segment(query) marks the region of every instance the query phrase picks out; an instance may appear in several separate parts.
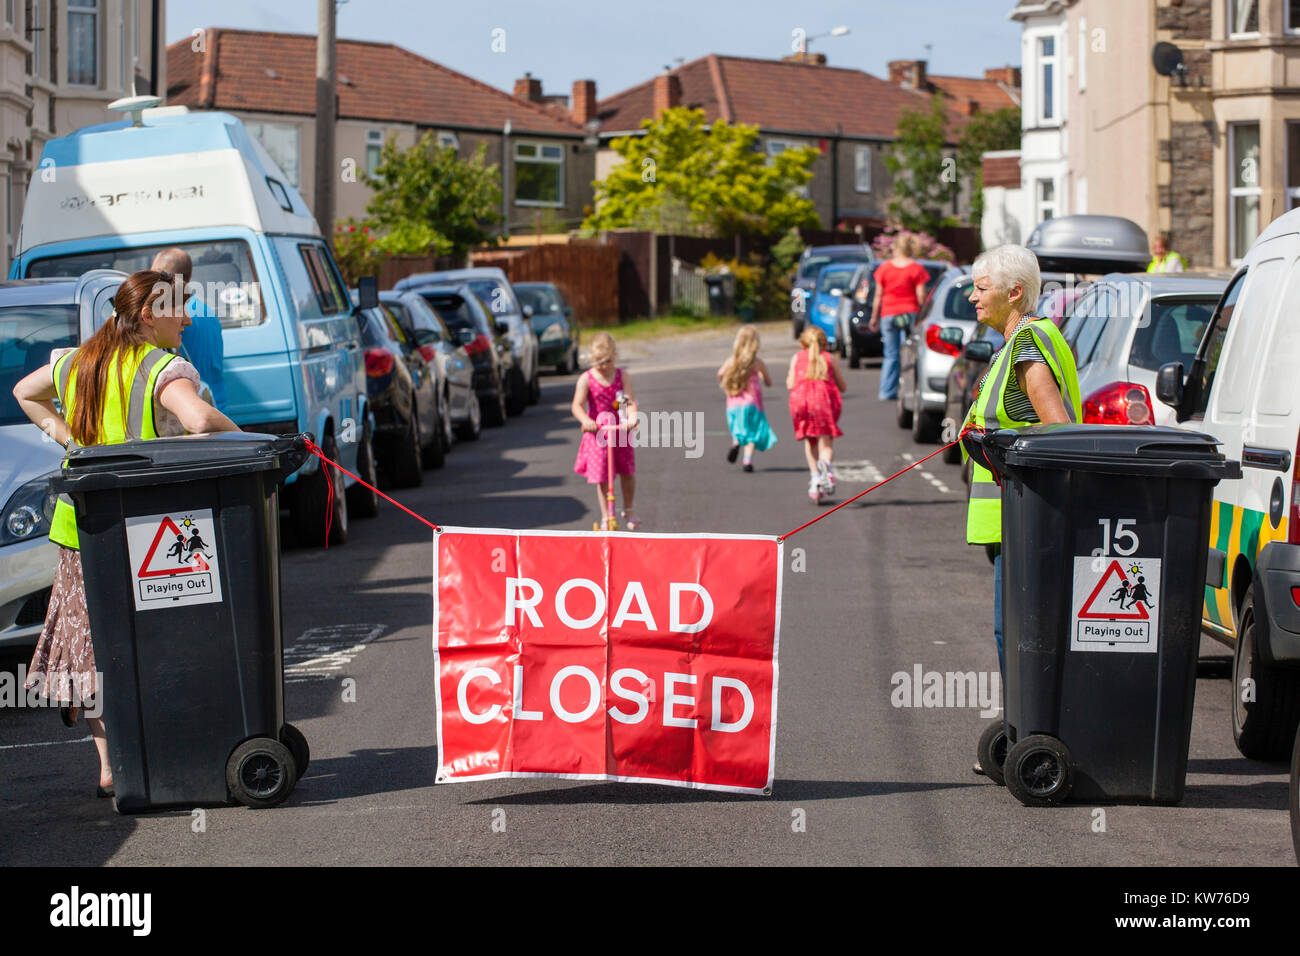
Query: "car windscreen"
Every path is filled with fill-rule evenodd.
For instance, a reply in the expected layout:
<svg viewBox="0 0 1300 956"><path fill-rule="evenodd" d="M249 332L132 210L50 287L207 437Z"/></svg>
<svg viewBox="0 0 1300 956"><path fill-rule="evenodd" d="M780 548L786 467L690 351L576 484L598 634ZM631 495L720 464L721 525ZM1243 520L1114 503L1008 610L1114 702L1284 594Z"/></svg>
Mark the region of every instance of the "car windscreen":
<svg viewBox="0 0 1300 956"><path fill-rule="evenodd" d="M826 269L820 276L818 292L823 294L828 293L833 289L845 290L850 282L857 268L850 268L846 269Z"/></svg>
<svg viewBox="0 0 1300 956"><path fill-rule="evenodd" d="M859 254L851 253L843 253L832 256L828 255L812 255L800 265L800 278L807 279L814 279L821 268L831 262L861 263L870 261L870 256L864 252Z"/></svg>
<svg viewBox="0 0 1300 956"><path fill-rule="evenodd" d="M110 269L130 273L148 269L157 253L167 248L180 248L190 255L194 269L187 291L203 301L209 315L218 316L223 328L236 328L260 325L266 318L258 278L247 243L241 240L211 241L110 249L33 260L27 270L26 277L78 277L92 269Z"/></svg>
<svg viewBox="0 0 1300 956"><path fill-rule="evenodd" d="M1135 333L1129 356L1130 364L1157 372L1163 364L1182 361L1185 370L1191 368L1202 334L1212 315L1218 300L1217 295L1201 298L1155 298L1149 309L1149 321L1140 323Z"/></svg>
<svg viewBox="0 0 1300 956"><path fill-rule="evenodd" d="M559 316L563 312L558 298L552 290L544 287L538 287L524 288L516 287L515 290L522 305L526 307L531 307L533 311L532 320L544 319L549 321Z"/></svg>
<svg viewBox="0 0 1300 956"><path fill-rule="evenodd" d="M476 336L485 332L480 327L471 308L459 295L452 294L422 293L422 297L442 319L449 332L455 337L463 330L469 330ZM420 344L426 344L417 326L416 337Z"/></svg>
<svg viewBox="0 0 1300 956"><path fill-rule="evenodd" d="M5 426L29 422L28 417L22 411L13 395L13 387L25 376L49 363L51 349L75 347L78 343L78 313L75 304L17 306L0 308L0 425Z"/></svg>
<svg viewBox="0 0 1300 956"><path fill-rule="evenodd" d="M365 348L386 348L389 344L382 325L382 320L375 310L366 310L362 313L365 319L362 325L362 342Z"/></svg>
<svg viewBox="0 0 1300 956"><path fill-rule="evenodd" d="M516 312L517 308L510 288L498 280L492 279L470 279L465 282L494 316Z"/></svg>
<svg viewBox="0 0 1300 956"><path fill-rule="evenodd" d="M963 319L976 320L975 305L971 303L969 298L972 286L970 282L956 283L948 290L941 316L946 319Z"/></svg>

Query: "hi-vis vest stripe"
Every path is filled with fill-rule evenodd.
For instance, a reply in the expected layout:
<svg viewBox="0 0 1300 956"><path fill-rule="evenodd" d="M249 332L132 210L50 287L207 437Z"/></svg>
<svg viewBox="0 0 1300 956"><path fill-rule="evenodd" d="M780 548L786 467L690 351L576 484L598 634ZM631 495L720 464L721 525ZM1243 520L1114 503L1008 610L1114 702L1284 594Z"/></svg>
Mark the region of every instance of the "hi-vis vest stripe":
<svg viewBox="0 0 1300 956"><path fill-rule="evenodd" d="M1023 427L1031 423L1011 418L1006 409L1006 387L1014 370L1013 359L1017 340L1028 333L1033 338L1051 370L1062 395L1069 420L1078 423L1083 416L1073 353L1051 320L1036 319L1021 326L994 359L966 419L979 429L1014 428ZM1001 490L991 472L973 461L967 524L967 541L972 544L1001 543Z"/></svg>
<svg viewBox="0 0 1300 956"><path fill-rule="evenodd" d="M119 351L110 362L99 432L100 444L116 444L132 439L149 439L158 437L155 427L152 398L158 375L176 355L150 345L143 345L126 353ZM57 395L66 421L71 421L76 401L77 372L71 359L76 353L75 349L58 360L53 369ZM76 549L79 545L73 504L66 495L60 495L56 504L49 537L57 544ZM120 382L130 383L125 397L119 387L119 364L121 371Z"/></svg>

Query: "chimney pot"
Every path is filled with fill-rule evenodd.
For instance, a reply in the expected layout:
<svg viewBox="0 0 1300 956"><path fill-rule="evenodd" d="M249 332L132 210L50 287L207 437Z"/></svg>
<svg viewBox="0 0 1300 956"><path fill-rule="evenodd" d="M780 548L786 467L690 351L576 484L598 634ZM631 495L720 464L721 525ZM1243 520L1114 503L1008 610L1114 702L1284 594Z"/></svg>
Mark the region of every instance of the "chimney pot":
<svg viewBox="0 0 1300 956"><path fill-rule="evenodd" d="M571 100L571 115L573 120L580 125L584 125L596 118L597 110L596 84L594 80L586 79L576 81L573 85Z"/></svg>
<svg viewBox="0 0 1300 956"><path fill-rule="evenodd" d="M680 106L682 95L680 79L677 75L666 72L654 78L653 93L653 108L655 119L659 118L665 110Z"/></svg>
<svg viewBox="0 0 1300 956"><path fill-rule="evenodd" d="M513 95L517 98L539 104L542 100L542 84L540 80L533 78L530 72L526 72L523 78L516 79L513 90Z"/></svg>

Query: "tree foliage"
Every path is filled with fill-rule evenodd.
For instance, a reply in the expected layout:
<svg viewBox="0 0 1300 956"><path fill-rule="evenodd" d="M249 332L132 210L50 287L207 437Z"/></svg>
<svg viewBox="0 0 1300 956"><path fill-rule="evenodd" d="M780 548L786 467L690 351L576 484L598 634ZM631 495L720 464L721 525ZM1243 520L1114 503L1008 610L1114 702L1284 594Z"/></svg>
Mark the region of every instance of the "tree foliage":
<svg viewBox="0 0 1300 956"><path fill-rule="evenodd" d="M1010 106L991 113L977 113L964 129L958 148L958 163L963 179L968 179L972 183L971 224L978 227L981 223L984 206L983 197L982 154L990 151L1019 149L1021 141L1021 113L1019 107Z"/></svg>
<svg viewBox="0 0 1300 956"><path fill-rule="evenodd" d="M816 227L819 223L812 201L797 194L812 177L811 166L818 153L808 146L785 151L770 160L757 148L758 127L718 120L706 126L704 111L678 107L664 112L659 119L643 121L644 135L615 138L610 144L622 159L596 187L596 211L586 218L584 228L594 230L624 227L723 237L745 234L777 236L795 227Z"/></svg>
<svg viewBox="0 0 1300 956"><path fill-rule="evenodd" d="M956 224L956 219L948 212L959 193L960 183L956 159L944 153L947 136L947 123L942 96L934 95L928 110L905 111L898 121L898 136L891 151L885 155L884 163L894 177L893 195L889 203L889 213L909 230L934 234L941 227Z"/></svg>

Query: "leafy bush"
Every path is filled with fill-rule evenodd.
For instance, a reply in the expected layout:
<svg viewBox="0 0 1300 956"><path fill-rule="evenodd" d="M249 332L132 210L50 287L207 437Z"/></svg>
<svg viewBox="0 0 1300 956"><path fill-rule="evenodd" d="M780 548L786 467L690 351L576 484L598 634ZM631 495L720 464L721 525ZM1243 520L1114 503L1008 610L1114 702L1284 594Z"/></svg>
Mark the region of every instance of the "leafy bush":
<svg viewBox="0 0 1300 956"><path fill-rule="evenodd" d="M892 254L893 243L900 236L912 238L913 243L912 254L915 258L945 260L951 262L956 260L952 249L938 242L930 233L910 231L894 223L872 240L872 250L878 258L889 258Z"/></svg>

